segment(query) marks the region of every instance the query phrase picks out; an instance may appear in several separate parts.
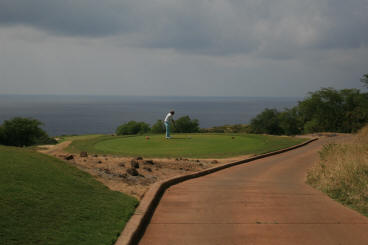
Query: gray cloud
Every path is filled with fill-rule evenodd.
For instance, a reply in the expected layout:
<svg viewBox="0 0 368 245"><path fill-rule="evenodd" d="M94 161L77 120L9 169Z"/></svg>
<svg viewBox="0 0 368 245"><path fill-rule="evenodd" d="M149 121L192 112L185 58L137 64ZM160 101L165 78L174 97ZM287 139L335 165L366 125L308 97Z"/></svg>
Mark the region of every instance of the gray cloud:
<svg viewBox="0 0 368 245"><path fill-rule="evenodd" d="M68 94L199 95L242 96L304 96L307 92L330 86L338 88L361 87L359 78L367 72L368 40L367 26L368 0L306 0L302 1L288 0L152 0L143 2L134 0L69 0L61 1L39 0L0 0L0 93Z"/></svg>
<svg viewBox="0 0 368 245"><path fill-rule="evenodd" d="M26 0L1 0L0 5L0 25L29 25L55 35L94 37L121 36L124 44L148 48L173 49L182 52L220 55L253 53L265 57L277 59L288 59L294 57L302 49L355 48L368 43L368 34L365 30L368 23L368 0L363 0L346 1L342 0L307 0L303 1L287 0L278 0L270 2L263 0L254 1L232 0L223 1L215 0L182 0L178 1L162 0L154 0L146 2L130 0L121 1L115 0L76 0L72 1Z"/></svg>

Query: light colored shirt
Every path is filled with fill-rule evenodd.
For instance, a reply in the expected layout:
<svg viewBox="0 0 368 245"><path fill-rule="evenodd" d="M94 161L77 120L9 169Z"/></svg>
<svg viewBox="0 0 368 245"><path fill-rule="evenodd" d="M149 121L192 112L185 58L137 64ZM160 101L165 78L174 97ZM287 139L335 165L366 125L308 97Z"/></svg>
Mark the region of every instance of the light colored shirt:
<svg viewBox="0 0 368 245"><path fill-rule="evenodd" d="M168 113L165 118L164 122L170 122L168 121L172 120L172 116L174 116L170 113Z"/></svg>

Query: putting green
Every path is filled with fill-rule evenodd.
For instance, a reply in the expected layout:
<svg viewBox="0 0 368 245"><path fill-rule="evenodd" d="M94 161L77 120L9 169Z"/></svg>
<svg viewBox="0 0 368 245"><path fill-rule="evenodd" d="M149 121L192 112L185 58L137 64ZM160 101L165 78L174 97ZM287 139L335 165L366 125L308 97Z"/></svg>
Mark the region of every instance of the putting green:
<svg viewBox="0 0 368 245"><path fill-rule="evenodd" d="M168 157L210 158L225 158L239 155L254 154L259 154L285 148L305 141L305 139L297 138L259 135L241 134L232 135L226 134L176 134L170 140L165 139L163 135L156 135L144 136L123 136L119 137L109 136L103 136L88 140L75 140L67 150L74 152L85 151L92 153L108 154L124 156L132 156L155 157L161 158Z"/></svg>

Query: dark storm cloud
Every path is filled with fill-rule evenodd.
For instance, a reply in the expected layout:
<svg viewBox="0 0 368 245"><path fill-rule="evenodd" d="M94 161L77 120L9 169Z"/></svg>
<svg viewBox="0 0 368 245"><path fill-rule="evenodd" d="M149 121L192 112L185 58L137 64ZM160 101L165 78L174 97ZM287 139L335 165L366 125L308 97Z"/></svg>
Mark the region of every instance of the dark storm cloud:
<svg viewBox="0 0 368 245"><path fill-rule="evenodd" d="M110 35L114 35L123 31L130 31L133 26L130 22L134 9L127 3L121 1L77 0L58 1L46 0L2 0L0 3L0 23L4 25L13 25L17 24L24 25L29 25L44 30L53 34L86 36L91 37ZM135 21L136 28L139 23Z"/></svg>
<svg viewBox="0 0 368 245"><path fill-rule="evenodd" d="M368 34L366 30L368 22L368 0L311 0L299 1L291 0L259 1L241 0L181 0L177 1L163 0L140 1L128 0L74 0L62 1L40 0L1 0L0 5L0 25L21 25L32 26L54 35L93 37L118 36L122 38L127 45L149 48L172 49L183 52L222 55L241 53L252 53L262 57L278 59L288 59L294 57L302 49L320 48L324 49L337 48L354 48L368 44Z"/></svg>

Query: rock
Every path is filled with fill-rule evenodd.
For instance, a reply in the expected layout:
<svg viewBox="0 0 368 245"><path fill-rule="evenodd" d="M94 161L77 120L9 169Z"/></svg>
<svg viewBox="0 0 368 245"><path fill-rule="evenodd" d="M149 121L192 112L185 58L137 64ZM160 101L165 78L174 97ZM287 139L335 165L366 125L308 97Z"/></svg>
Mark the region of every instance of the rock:
<svg viewBox="0 0 368 245"><path fill-rule="evenodd" d="M131 167L134 168L139 168L139 164L137 160L133 159L131 161Z"/></svg>
<svg viewBox="0 0 368 245"><path fill-rule="evenodd" d="M106 168L104 168L103 171L107 174L112 174L111 170Z"/></svg>
<svg viewBox="0 0 368 245"><path fill-rule="evenodd" d="M138 176L139 174L137 170L135 169L137 168L130 168L126 170L126 173L132 176Z"/></svg>
<svg viewBox="0 0 368 245"><path fill-rule="evenodd" d="M100 160L98 161L96 162L100 164L103 162Z"/></svg>
<svg viewBox="0 0 368 245"><path fill-rule="evenodd" d="M121 167L125 167L125 163L124 162L120 162L122 163L119 163L120 168Z"/></svg>
<svg viewBox="0 0 368 245"><path fill-rule="evenodd" d="M145 166L142 168L149 172L152 172L152 169L149 167Z"/></svg>
<svg viewBox="0 0 368 245"><path fill-rule="evenodd" d="M199 160L194 161L199 163L201 161Z"/></svg>
<svg viewBox="0 0 368 245"><path fill-rule="evenodd" d="M72 155L68 155L63 158L66 160L70 160L74 159L74 156Z"/></svg>
<svg viewBox="0 0 368 245"><path fill-rule="evenodd" d="M98 155L96 154L94 154L93 157L98 157Z"/></svg>
<svg viewBox="0 0 368 245"><path fill-rule="evenodd" d="M144 163L146 165L154 165L154 161L152 160L145 160Z"/></svg>
<svg viewBox="0 0 368 245"><path fill-rule="evenodd" d="M219 162L216 160L211 161L212 164L217 164Z"/></svg>
<svg viewBox="0 0 368 245"><path fill-rule="evenodd" d="M81 152L80 155L80 157L88 157L88 153L86 152Z"/></svg>
<svg viewBox="0 0 368 245"><path fill-rule="evenodd" d="M143 157L139 156L134 159L138 161L139 160L143 160Z"/></svg>
<svg viewBox="0 0 368 245"><path fill-rule="evenodd" d="M197 164L202 167L205 166L201 163Z"/></svg>
<svg viewBox="0 0 368 245"><path fill-rule="evenodd" d="M121 178L127 178L128 177L126 173L122 174L117 175Z"/></svg>

